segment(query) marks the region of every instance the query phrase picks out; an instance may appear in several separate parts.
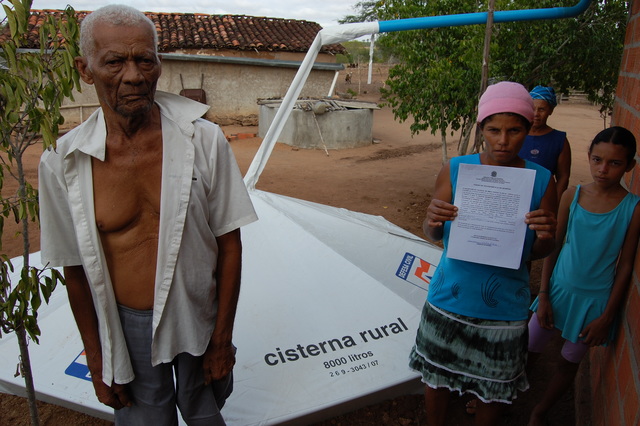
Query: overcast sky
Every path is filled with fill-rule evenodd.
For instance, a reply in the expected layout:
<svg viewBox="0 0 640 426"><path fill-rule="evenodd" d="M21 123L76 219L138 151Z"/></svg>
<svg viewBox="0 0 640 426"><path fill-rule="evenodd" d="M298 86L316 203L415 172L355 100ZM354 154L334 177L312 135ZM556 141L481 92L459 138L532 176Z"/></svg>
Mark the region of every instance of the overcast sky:
<svg viewBox="0 0 640 426"><path fill-rule="evenodd" d="M33 0L32 9L63 9L68 3L76 10L88 10L92 11L102 6L112 3L122 3L130 5L142 11L196 13L244 15L306 20L316 22L323 27L338 25L337 20L354 13L352 6L356 4L358 0L247 0L214 1L200 0L157 0L153 1L143 0L112 1L102 0ZM0 15L4 16L1 10Z"/></svg>

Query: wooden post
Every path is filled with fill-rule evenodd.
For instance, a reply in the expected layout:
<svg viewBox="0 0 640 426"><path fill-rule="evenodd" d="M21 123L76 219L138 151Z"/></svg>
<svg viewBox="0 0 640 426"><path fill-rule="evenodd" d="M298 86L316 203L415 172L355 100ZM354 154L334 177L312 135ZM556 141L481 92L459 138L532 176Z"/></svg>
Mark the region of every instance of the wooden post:
<svg viewBox="0 0 640 426"><path fill-rule="evenodd" d="M490 0L487 19L484 42L483 57L481 80L480 95L482 95L488 86L488 68L490 53L490 44L492 36L493 17L495 6L495 0ZM479 126L476 127L474 146L474 152L476 153L481 152L483 143L481 131Z"/></svg>

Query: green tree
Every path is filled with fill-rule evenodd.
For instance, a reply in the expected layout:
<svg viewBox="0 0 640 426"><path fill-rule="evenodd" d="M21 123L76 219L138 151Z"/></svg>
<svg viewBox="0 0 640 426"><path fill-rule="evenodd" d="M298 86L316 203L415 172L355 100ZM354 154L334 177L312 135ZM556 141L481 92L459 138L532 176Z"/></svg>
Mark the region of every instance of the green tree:
<svg viewBox="0 0 640 426"><path fill-rule="evenodd" d="M429 129L432 134L439 133L441 137L443 161L447 160L447 135L461 129L467 140L472 128L480 85L483 31L481 26L406 31L387 34L384 43L393 46L400 63L390 70L386 88L382 89L387 104L391 106L396 117L403 121L412 118L411 130L413 134ZM378 14L384 19L400 19L404 18L478 12L480 6L477 1L412 1L393 0L385 2Z"/></svg>
<svg viewBox="0 0 640 426"><path fill-rule="evenodd" d="M588 99L601 106L601 113L606 114L611 110L621 57L629 2L618 0L594 0L586 12L575 18L495 24L490 55L489 76L492 81L506 80L519 81L529 88L537 84L553 85L560 92L567 92L571 89L587 92ZM391 45L401 64L391 70L385 95L397 118L404 120L413 117L411 128L414 133L428 129L434 134L440 131L445 145L447 132L462 129L462 138L466 138L475 119L480 85L481 55L484 29L482 25L421 30L387 34L384 42ZM461 0L388 0L376 6L377 16L383 20L487 11L487 1ZM495 10L574 6L577 0L523 0L516 2L509 0L497 0Z"/></svg>
<svg viewBox="0 0 640 426"><path fill-rule="evenodd" d="M629 3L625 1L615 0L601 1L593 1L585 13L571 19L517 23L506 23L496 26L492 66L494 75L501 75L530 87L540 84L554 86L557 92L568 93L572 90L584 91L590 101L600 106L601 114L606 115L612 111L623 48ZM557 1L541 0L528 3L532 7L549 7L560 6ZM562 6L572 6L576 1L564 1Z"/></svg>
<svg viewBox="0 0 640 426"><path fill-rule="evenodd" d="M69 6L62 14L62 20L51 14L39 27L39 49L29 49L28 35L32 34L33 26L29 22L31 0L0 0L6 16L0 41L0 56L5 67L0 72L0 200L2 207L0 218L0 236L4 227L4 219L11 217L20 225L23 247L22 259L23 265L15 282L11 277L14 267L6 254L0 254L0 336L15 331L20 349L20 370L25 380L32 424L39 424L35 395L27 342L28 337L37 343L40 331L37 321L37 310L43 301L48 302L50 295L62 277L56 270L39 269L29 264L29 223L38 221L38 203L37 190L27 181L23 163L23 156L29 147L40 143L47 148L55 145L59 127L63 122L60 107L64 98L72 96L72 90L79 87L79 76L73 65L73 58L78 55L78 26L74 10ZM17 192L9 194L2 191L6 176L17 181Z"/></svg>

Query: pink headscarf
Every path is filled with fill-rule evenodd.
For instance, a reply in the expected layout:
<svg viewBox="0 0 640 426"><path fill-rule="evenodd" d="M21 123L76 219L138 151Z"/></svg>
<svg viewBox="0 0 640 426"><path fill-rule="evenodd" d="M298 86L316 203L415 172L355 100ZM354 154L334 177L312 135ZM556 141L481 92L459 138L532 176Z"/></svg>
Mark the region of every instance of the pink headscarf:
<svg viewBox="0 0 640 426"><path fill-rule="evenodd" d="M481 97L479 102L477 122L480 123L486 118L494 114L501 113L514 113L520 115L526 119L531 123L534 117L534 110L533 101L528 91L519 83L505 81L489 86Z"/></svg>

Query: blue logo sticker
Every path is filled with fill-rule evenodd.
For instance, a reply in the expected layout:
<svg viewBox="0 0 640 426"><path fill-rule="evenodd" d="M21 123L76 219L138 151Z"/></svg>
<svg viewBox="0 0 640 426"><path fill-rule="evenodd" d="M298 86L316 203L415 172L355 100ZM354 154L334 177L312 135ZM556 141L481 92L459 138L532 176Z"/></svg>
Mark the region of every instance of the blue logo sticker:
<svg viewBox="0 0 640 426"><path fill-rule="evenodd" d="M87 365L86 358L86 354L84 349L65 370L65 374L70 376L75 377L86 380L91 381L91 376Z"/></svg>

